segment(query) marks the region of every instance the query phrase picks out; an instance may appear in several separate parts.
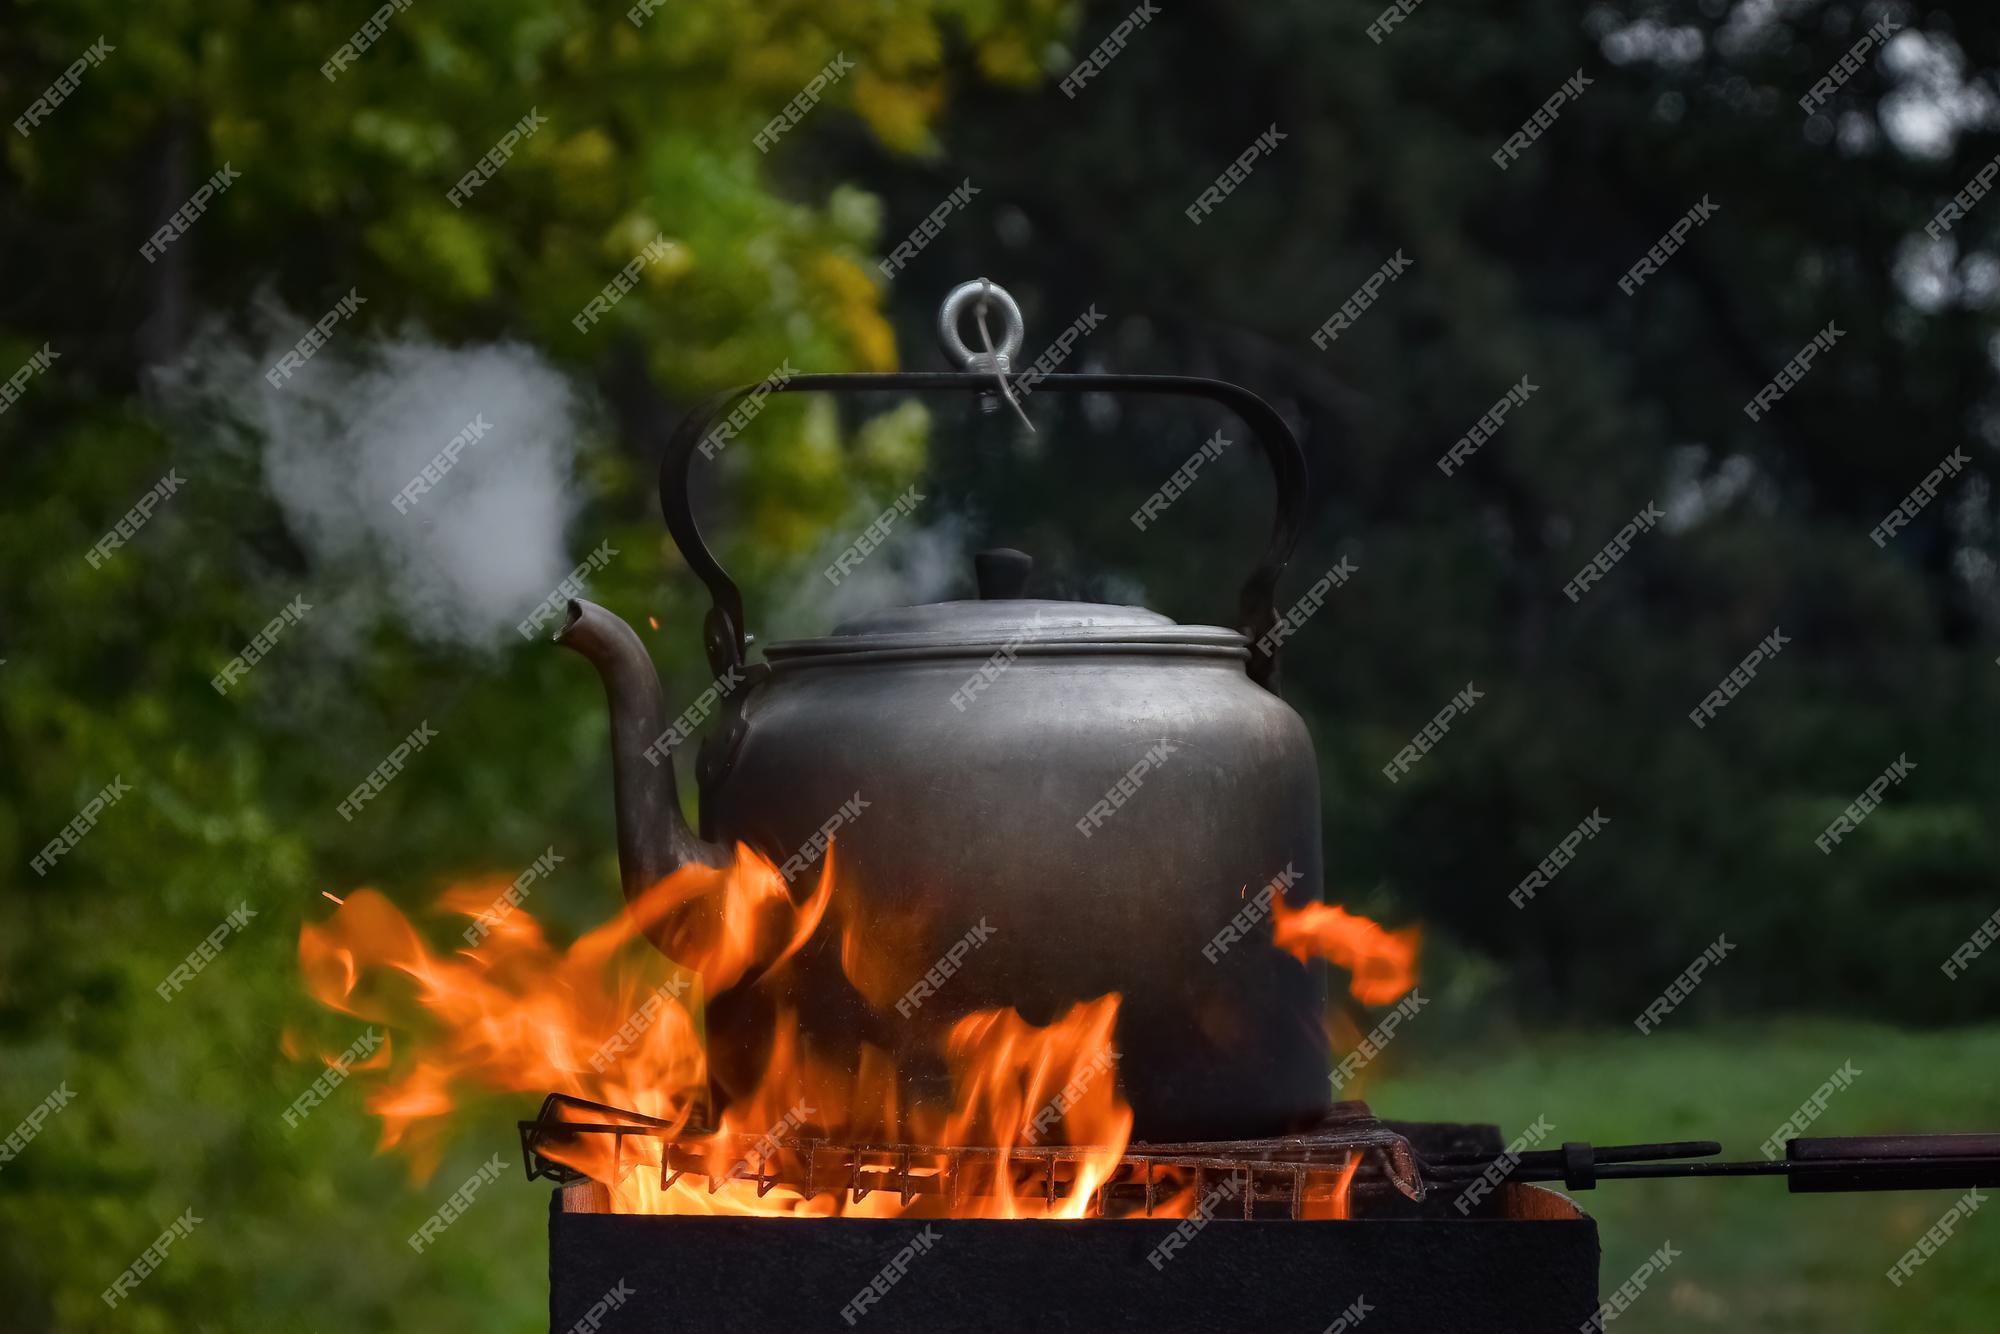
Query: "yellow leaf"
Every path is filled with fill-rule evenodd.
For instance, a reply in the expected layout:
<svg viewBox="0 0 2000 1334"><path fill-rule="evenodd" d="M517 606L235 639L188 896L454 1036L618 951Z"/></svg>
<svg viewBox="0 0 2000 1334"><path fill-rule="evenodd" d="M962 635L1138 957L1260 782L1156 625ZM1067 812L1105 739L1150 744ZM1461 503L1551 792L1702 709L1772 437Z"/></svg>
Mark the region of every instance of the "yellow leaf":
<svg viewBox="0 0 2000 1334"><path fill-rule="evenodd" d="M881 141L892 148L907 152L921 152L933 147L928 125L942 104L945 90L942 79L933 77L910 82L897 82L885 79L866 68L855 74L854 107Z"/></svg>
<svg viewBox="0 0 2000 1334"><path fill-rule="evenodd" d="M835 301L835 317L860 367L866 370L890 370L896 367L896 352L893 330L880 311L880 293L876 285L853 260L844 255L825 253L817 257L811 271Z"/></svg>

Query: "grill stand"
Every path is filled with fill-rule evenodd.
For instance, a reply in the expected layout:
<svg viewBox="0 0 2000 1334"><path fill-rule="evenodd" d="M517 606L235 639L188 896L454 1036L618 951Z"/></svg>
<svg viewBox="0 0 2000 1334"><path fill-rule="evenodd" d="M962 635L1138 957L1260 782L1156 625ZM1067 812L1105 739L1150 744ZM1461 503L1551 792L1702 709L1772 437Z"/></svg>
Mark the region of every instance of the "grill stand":
<svg viewBox="0 0 2000 1334"><path fill-rule="evenodd" d="M1598 1236L1595 1222L1554 1190L1510 1183L1495 1191L1498 1217L1467 1221L1456 1217L1330 1221L1218 1221L1199 1230L1165 1219L1051 1221L790 1219L577 1213L563 1206L592 1186L582 1182L551 1193L551 1334L715 1334L726 1331L784 1334L861 1329L868 1334L1019 1334L1025 1330L1109 1334L1321 1334L1358 1300L1365 1301L1364 1334L1571 1334L1597 1309ZM1183 1242L1156 1266L1150 1258L1178 1234Z"/></svg>

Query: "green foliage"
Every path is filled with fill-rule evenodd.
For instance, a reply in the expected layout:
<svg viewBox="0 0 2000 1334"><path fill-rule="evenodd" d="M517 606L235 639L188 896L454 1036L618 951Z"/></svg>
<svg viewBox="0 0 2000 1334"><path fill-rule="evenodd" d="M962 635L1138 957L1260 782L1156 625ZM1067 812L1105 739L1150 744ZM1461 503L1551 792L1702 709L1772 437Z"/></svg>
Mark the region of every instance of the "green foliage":
<svg viewBox="0 0 2000 1334"><path fill-rule="evenodd" d="M362 882L422 903L450 876L516 873L552 843L567 859L534 906L560 932L593 924L616 909L600 687L544 643L483 655L428 647L389 622L342 623L336 572L311 568L248 457L175 427L139 389L145 369L179 355L207 315L238 316L264 291L314 315L352 286L378 332L413 322L451 340L525 337L647 412L773 369L888 368L896 353L867 265L880 211L859 189L809 184L809 134L860 123L894 149L923 148L947 89L946 42L965 42L987 77L1019 83L1058 19L1054 5L663 5L641 27L607 7L427 0L390 15L380 37L330 82L319 72L372 7L168 2L134 8L86 2L28 7L10 30L9 105L24 104L102 32L114 50L31 136L7 135L6 253L68 262L59 284L29 273L0 314L0 361L8 374L46 340L60 358L0 423L0 1114L5 1131L62 1084L76 1097L0 1176L0 1327L28 1330L365 1329L538 1328L546 1298L540 1203L509 1173L467 1221L419 1257L403 1241L496 1146L518 1171L510 1121L530 1108L497 1103L427 1181L376 1155L357 1080L293 1130L279 1115L357 1031L304 999L295 958L299 924ZM789 457L744 444L729 462L737 521L762 549L802 550L870 484L907 481L924 462L922 420L883 421L846 445L833 422L787 407L765 425L800 427L813 447ZM585 454L589 532L637 554L593 580L591 593L642 626L653 616L669 689L692 696L706 681L693 579L668 563L643 466L599 440ZM207 682L287 600L302 591L319 612L224 697ZM334 806L421 718L440 738L350 825ZM839 51L858 63L767 158L752 137ZM185 1209L204 1221L115 1313L97 1295ZM45 878L27 862L114 775L132 789ZM603 325L581 334L570 318L655 236L673 244ZM137 248L225 162L241 177L153 264ZM93 567L84 553L171 468L184 482L127 544ZM548 119L460 209L445 194L531 108ZM154 990L241 903L256 914L171 1001Z"/></svg>

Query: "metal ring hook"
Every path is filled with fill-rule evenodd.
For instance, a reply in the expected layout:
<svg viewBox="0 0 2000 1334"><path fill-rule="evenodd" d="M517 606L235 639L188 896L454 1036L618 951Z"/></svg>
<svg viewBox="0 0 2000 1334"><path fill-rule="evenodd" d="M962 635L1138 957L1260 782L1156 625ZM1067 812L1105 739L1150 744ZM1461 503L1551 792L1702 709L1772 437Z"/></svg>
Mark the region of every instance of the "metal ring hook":
<svg viewBox="0 0 2000 1334"><path fill-rule="evenodd" d="M991 372L1000 398L1005 400L1031 434L1036 431L1008 381L1013 356L1020 351L1025 327L1017 304L1005 290L984 277L960 284L948 294L940 309L940 339L946 353L971 372ZM971 302L984 350L975 353L966 347L957 329L964 305ZM1000 348L995 348L986 317L989 304L999 307L1005 320ZM988 414L998 410L998 403L990 391L980 396L981 409Z"/></svg>
<svg viewBox="0 0 2000 1334"><path fill-rule="evenodd" d="M1025 326L1018 304L1005 289L984 277L958 284L947 294L940 306L937 331L940 344L947 357L960 368L977 371L987 369L984 352L976 352L965 343L957 327L968 306L976 301L998 307L1004 320L999 345L992 354L1003 361L1000 369L1006 369L1023 345Z"/></svg>

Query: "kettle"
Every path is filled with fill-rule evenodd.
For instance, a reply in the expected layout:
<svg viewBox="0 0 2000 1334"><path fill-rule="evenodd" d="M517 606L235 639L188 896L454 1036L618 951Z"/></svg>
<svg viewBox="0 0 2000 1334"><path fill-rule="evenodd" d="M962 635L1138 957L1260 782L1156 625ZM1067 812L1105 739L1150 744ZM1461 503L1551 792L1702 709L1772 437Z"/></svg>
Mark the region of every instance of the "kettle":
<svg viewBox="0 0 2000 1334"><path fill-rule="evenodd" d="M943 1085L942 1035L969 1012L1010 1006L1037 1024L1111 991L1122 996L1114 1044L1136 1141L1245 1139L1310 1128L1330 1109L1325 967L1269 947L1268 927L1219 950L1217 936L1271 884L1295 907L1322 897L1316 757L1303 719L1278 696L1276 585L1295 544L1307 499L1304 453L1279 414L1246 388L1181 375L1047 374L1032 381L1034 392L1176 395L1218 402L1250 426L1277 481L1277 517L1265 556L1243 585L1234 628L1181 624L1143 608L1028 597L1032 560L1004 549L975 557L978 599L878 610L815 638L773 643L749 663L742 595L704 541L688 506L688 473L716 421L747 396L776 392L972 393L1006 396L1023 322L1005 290L980 279L955 289L940 315L946 348L967 370L938 373L801 374L727 391L697 406L672 434L662 463L661 501L672 539L712 597L704 645L719 682L735 682L697 755L701 837L682 818L672 766L659 752L669 725L660 682L638 634L602 606L574 600L557 641L589 658L603 679L609 703L621 883L630 901L684 865L727 866L740 842L782 867L796 898L811 892L831 842L835 861L829 911L870 941L867 993L843 965L839 940L809 941L783 981L812 1055L854 1068L865 1044L889 1052L909 1098L935 1096ZM762 1054L753 1003L709 1002L710 1065L719 1098L752 1083ZM996 304L1005 318L1001 348L969 353L955 327L971 302Z"/></svg>

